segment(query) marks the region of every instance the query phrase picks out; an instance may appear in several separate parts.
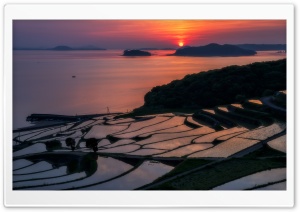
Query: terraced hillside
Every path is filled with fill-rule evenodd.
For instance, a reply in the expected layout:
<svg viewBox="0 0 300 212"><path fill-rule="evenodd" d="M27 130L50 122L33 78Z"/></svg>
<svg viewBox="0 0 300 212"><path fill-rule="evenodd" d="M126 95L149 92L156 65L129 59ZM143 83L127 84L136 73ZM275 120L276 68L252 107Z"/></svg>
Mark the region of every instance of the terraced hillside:
<svg viewBox="0 0 300 212"><path fill-rule="evenodd" d="M13 132L13 189L18 190L70 190L74 189L91 190L174 189L182 190L235 189L285 189L286 173L286 125L284 108L276 95L265 99L251 99L244 102L204 109L192 114L176 113L169 113L121 118L110 114L95 116L88 119L71 122L65 122L47 127L19 129Z"/></svg>

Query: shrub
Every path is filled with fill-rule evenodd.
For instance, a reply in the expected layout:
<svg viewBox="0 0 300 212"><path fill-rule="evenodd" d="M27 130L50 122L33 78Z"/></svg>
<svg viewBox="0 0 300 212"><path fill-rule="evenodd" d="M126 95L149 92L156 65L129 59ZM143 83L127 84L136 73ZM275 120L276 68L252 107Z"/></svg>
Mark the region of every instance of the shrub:
<svg viewBox="0 0 300 212"><path fill-rule="evenodd" d="M51 140L53 141L49 141L45 142L46 147L48 151L51 150L58 149L62 148L60 147L62 146L60 141L58 140Z"/></svg>
<svg viewBox="0 0 300 212"><path fill-rule="evenodd" d="M72 138L68 137L65 141L66 142L66 146L70 146L75 145L75 140Z"/></svg>
<svg viewBox="0 0 300 212"><path fill-rule="evenodd" d="M91 139L86 140L86 147L91 149L95 152L98 151L98 147L97 146L98 142L97 139L93 138L89 138Z"/></svg>

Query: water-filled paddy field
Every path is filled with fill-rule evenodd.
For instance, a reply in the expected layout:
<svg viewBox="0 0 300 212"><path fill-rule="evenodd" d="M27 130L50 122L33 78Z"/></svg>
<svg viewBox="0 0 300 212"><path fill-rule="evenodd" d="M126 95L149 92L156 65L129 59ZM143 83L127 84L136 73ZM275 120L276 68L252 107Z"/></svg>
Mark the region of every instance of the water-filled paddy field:
<svg viewBox="0 0 300 212"><path fill-rule="evenodd" d="M242 190L246 189L267 190L285 189L286 171L284 164L286 139L285 133L286 127L285 122L275 118L269 125L264 124L254 127L248 127L240 121L232 127L216 128L210 124L206 124L205 120L200 120L191 114L175 114L170 113L126 118L108 114L96 116L87 120L83 120L72 122L61 122L55 126L43 127L38 129L28 128L14 132L13 173L13 188L17 190L70 190L74 189L93 190L123 190L160 188L159 185L172 173L182 173L178 176L179 184L170 178L176 189L181 189L181 179L185 175L204 169L208 169L216 164L226 166L226 160L241 158L241 166L245 162L244 158L254 154L262 149L268 153L268 157L261 157L259 169L250 167L248 171L242 176L229 175L228 182L221 184L217 180L210 189L221 190ZM188 160L205 161L192 166L186 166ZM216 110L223 110L227 113L233 113L225 107L220 107ZM216 116L215 109L208 109L212 115ZM193 189L193 186L184 185L182 188ZM272 154L277 155L273 159ZM224 174L220 172L220 178Z"/></svg>

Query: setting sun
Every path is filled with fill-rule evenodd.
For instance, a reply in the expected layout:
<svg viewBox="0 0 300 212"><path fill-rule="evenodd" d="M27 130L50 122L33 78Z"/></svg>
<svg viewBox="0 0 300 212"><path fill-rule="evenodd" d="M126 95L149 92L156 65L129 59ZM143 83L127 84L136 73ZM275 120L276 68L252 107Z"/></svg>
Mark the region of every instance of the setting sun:
<svg viewBox="0 0 300 212"><path fill-rule="evenodd" d="M184 44L183 42L179 42L178 44L181 48Z"/></svg>

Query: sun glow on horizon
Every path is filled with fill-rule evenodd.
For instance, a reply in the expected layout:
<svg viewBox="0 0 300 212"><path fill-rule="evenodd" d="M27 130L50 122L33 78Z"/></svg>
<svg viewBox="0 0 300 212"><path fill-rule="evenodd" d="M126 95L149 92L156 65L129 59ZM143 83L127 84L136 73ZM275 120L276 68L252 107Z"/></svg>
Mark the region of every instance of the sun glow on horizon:
<svg viewBox="0 0 300 212"><path fill-rule="evenodd" d="M14 47L28 47L39 48L40 46L52 48L60 44L72 46L87 46L92 45L103 48L110 49L158 48L163 48L204 45L208 43L220 43L224 44L245 43L286 43L286 20L17 20L13 22L14 28Z"/></svg>

